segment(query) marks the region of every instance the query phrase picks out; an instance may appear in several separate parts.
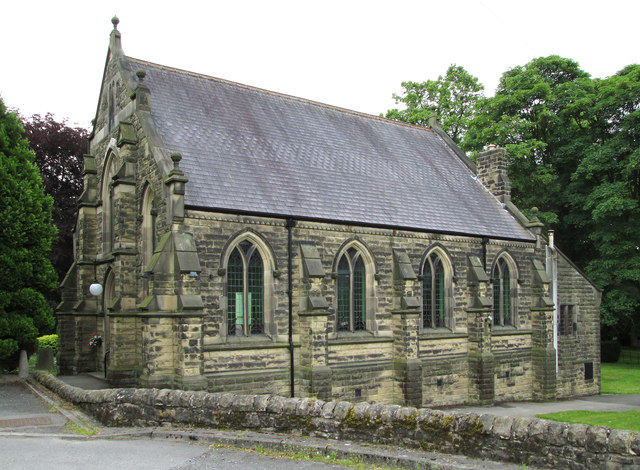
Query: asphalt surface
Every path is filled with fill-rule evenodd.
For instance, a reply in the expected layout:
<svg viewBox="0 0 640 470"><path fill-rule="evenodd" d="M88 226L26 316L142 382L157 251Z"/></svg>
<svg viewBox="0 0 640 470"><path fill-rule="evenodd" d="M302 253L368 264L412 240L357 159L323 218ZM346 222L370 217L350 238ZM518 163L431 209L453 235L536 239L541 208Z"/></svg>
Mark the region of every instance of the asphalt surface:
<svg viewBox="0 0 640 470"><path fill-rule="evenodd" d="M483 469L521 469L521 466L448 455L415 451L389 446L365 445L352 442L313 438L208 429L152 428L116 428L104 427L88 416L61 402L57 396L35 382L18 380L17 376L0 376L0 466L7 470L70 469L140 469L145 470L272 469L313 470L346 468L339 465L308 460L293 460L250 451L259 448L274 448L287 449L288 453L299 452L310 454L333 454L395 468ZM621 411L640 408L640 395L603 395L548 403L507 403L489 407L455 407L456 411L518 416L534 416L541 413L576 409L585 410ZM107 388L107 384L99 376L82 375L57 377L71 385L87 389ZM89 430L92 436L85 435L82 430Z"/></svg>

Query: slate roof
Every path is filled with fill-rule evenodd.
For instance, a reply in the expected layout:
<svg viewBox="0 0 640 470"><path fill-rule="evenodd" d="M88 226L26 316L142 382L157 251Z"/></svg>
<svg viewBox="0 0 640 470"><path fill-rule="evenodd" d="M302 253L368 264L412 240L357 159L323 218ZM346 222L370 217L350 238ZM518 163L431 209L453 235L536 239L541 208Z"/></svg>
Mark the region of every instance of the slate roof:
<svg viewBox="0 0 640 470"><path fill-rule="evenodd" d="M151 91L151 115L168 151L182 153L180 167L188 178L184 201L187 206L331 221L513 239L532 240L532 236L477 180L473 173L435 131L379 118L134 59L128 59L132 68L146 70L145 83Z"/></svg>

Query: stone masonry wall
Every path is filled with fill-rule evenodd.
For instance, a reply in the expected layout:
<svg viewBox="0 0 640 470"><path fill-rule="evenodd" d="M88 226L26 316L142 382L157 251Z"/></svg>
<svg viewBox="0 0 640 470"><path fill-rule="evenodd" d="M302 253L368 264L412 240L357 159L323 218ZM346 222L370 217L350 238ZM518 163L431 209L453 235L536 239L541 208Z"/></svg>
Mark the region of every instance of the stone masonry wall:
<svg viewBox="0 0 640 470"><path fill-rule="evenodd" d="M592 284L563 256L559 256L558 263L558 308L565 304L573 306L577 330L569 336L558 335L558 378L557 383L558 397L580 396L600 393L600 294ZM593 370L593 378L587 378L585 369L590 363Z"/></svg>
<svg viewBox="0 0 640 470"><path fill-rule="evenodd" d="M153 144L145 121L148 110L144 96L142 74L137 85L138 98L132 99L135 84L119 74L117 62L112 55L106 67L100 105L90 150L96 161L92 185L96 196L82 211L78 227L78 271L68 305L80 305L60 312L59 325L63 335L60 360L66 371L80 372L95 369L95 359L83 345L94 331L105 336L104 351L109 350L108 379L121 386L136 385L245 393L256 391L285 395L289 394L287 227L284 219L208 212L186 208L184 220L173 220L166 176L168 156ZM385 403L456 404L482 399L495 399L532 399L532 308L535 304L531 258L543 259L543 252L532 243L302 221L297 221L293 230L293 339L296 394ZM265 335L228 338L224 327L227 316L225 249L238 236L249 232L262 241L266 264ZM560 396L595 393L599 390L598 313L593 288L569 263L561 264L561 302L575 303L578 314L577 348L571 346L571 339L561 342ZM482 260L484 270L489 275L497 257L506 250L517 265L517 294L513 295L514 324L489 338L490 346L479 355L472 351L467 309L472 306L467 272L470 255ZM193 280L185 273L158 273L150 280L144 277L141 206L146 187L152 192L156 244L167 232L186 234L194 240L201 272ZM367 331L336 332L336 258L347 243L357 243L371 255L367 271ZM418 307L411 311L409 323L393 320L404 315L402 299L420 299L422 292L421 272L426 254L434 247L447 254L453 270L449 291L451 318L448 328L422 328ZM506 201L510 196L503 149L484 153L485 164L479 166L479 178ZM163 299L182 293L203 299L191 312L174 308L146 308L144 302L150 292ZM108 272L113 276L113 305L105 310L88 295L85 288L95 275L103 283ZM305 275L299 242L315 242L324 274L310 280ZM113 184L113 247L101 240L106 237L100 186ZM306 339L310 297L327 301L317 324L326 326L311 343ZM394 250L405 252L416 278L400 284L394 262ZM104 167L109 154L123 171L115 181L104 181ZM594 376L589 382L584 380L587 364L593 364ZM478 295L489 298L493 295L489 282ZM119 139L124 129L131 129L136 138ZM480 388L492 389L490 395L479 393Z"/></svg>
<svg viewBox="0 0 640 470"><path fill-rule="evenodd" d="M400 388L395 390L393 371L394 349L392 313L395 303L392 271L394 264L392 247L405 249L414 272L420 273L424 255L436 245L448 252L453 268L451 299L452 323L450 330L419 329L417 358L423 362L423 404L458 404L471 401L468 388L475 386L468 378L467 309L469 298L466 274L468 253L483 258L483 248L479 238L408 232L311 222L298 222L293 232L294 343L299 344L304 339L306 322L296 312L305 310L308 285L302 275L303 271L298 242L315 242L325 275L314 282L314 289L328 302L326 358L320 362L332 371L330 375L332 397L356 402L374 400L381 403L402 403ZM285 220L205 212L188 210L184 229L194 236L203 270L198 281L205 305L203 322L204 354L203 372L208 378L210 391L247 392L259 370L263 387L269 390L288 390L281 381L289 366L288 351L282 348L286 341L287 328L286 275L274 278L271 286L273 327L270 334L239 341L235 338L225 338L222 329L226 320L225 277L222 268L225 246L237 236L248 231L259 235L270 249L276 271L285 270L287 261ZM496 383L505 390L497 394L501 399L531 399L531 257L535 255L535 245L528 243L491 240L486 247L486 270L490 272L493 262L500 253L507 249L518 265L518 294L516 298L516 330L521 336L496 341L496 347L508 355L519 350L517 365L510 358L508 367L514 378ZM375 325L374 332L360 334L335 332L335 259L341 248L353 239L367 247L374 259L374 296L371 300ZM296 389L310 394L308 368L305 362L305 373L296 375ZM419 281L408 291L406 295L421 296L421 285ZM296 368L301 360L296 348ZM525 378L516 385L512 380ZM221 373L229 379L216 378Z"/></svg>
<svg viewBox="0 0 640 470"><path fill-rule="evenodd" d="M89 412L104 424L114 426L157 426L178 425L299 434L334 439L345 439L369 443L393 445L504 461L545 468L580 469L614 469L640 466L640 434L601 427L553 422L534 418L519 418L445 412L410 407L375 405L364 402L358 404L342 401L325 401L307 398L287 398L263 395L239 395L159 389L125 389L85 390L67 385L50 375L40 371L35 373L40 382L63 398Z"/></svg>

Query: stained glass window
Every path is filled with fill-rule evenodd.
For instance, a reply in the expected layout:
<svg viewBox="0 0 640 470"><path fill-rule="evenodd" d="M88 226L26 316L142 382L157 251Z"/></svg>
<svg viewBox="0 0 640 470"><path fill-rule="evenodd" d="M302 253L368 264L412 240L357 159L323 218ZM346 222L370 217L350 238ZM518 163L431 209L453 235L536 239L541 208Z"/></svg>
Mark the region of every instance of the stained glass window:
<svg viewBox="0 0 640 470"><path fill-rule="evenodd" d="M245 239L232 251L227 263L227 334L231 336L238 335L260 334L264 332L264 267L262 258L255 246Z"/></svg>
<svg viewBox="0 0 640 470"><path fill-rule="evenodd" d="M512 282L510 269L508 263L504 258L500 258L494 269L492 277L493 285L493 315L495 323L501 325L513 325L512 312Z"/></svg>
<svg viewBox="0 0 640 470"><path fill-rule="evenodd" d="M359 251L354 248L350 248L339 260L337 272L337 327L338 331L357 331L366 329L366 271L364 263Z"/></svg>
<svg viewBox="0 0 640 470"><path fill-rule="evenodd" d="M448 327L448 319L446 313L445 284L445 270L441 259L436 253L432 253L427 259L424 265L423 272L423 327L428 328Z"/></svg>

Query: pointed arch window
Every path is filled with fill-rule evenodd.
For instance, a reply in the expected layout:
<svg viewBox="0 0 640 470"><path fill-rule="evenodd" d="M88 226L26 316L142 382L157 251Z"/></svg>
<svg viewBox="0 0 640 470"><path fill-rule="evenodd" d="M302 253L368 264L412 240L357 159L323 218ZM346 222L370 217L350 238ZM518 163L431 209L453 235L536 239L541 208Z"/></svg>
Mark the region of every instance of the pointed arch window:
<svg viewBox="0 0 640 470"><path fill-rule="evenodd" d="M515 313L514 307L515 283L516 280L515 271L510 265L506 257L503 256L499 258L494 267L492 275L493 291L493 312L494 324L502 326L511 326L515 325L514 319Z"/></svg>
<svg viewBox="0 0 640 470"><path fill-rule="evenodd" d="M141 226L142 258L142 270L144 271L151 260L155 247L156 217L156 213L153 207L153 194L151 188L147 186L144 192L142 204L142 222Z"/></svg>
<svg viewBox="0 0 640 470"><path fill-rule="evenodd" d="M361 253L352 246L342 255L338 263L337 276L337 331L355 331L366 330L367 291L366 278L366 268Z"/></svg>
<svg viewBox="0 0 640 470"><path fill-rule="evenodd" d="M248 240L243 240L232 250L227 262L227 336L246 336L264 333L265 314L264 301L264 265L262 257L256 246Z"/></svg>
<svg viewBox="0 0 640 470"><path fill-rule="evenodd" d="M446 296L446 274L444 265L440 256L434 252L429 255L425 261L423 271L423 328L440 328L449 327L449 322L447 313Z"/></svg>
<svg viewBox="0 0 640 470"><path fill-rule="evenodd" d="M114 248L115 239L114 232L114 227L115 223L113 205L113 187L112 182L117 170L117 161L114 153L110 152L105 160L106 165L103 176L101 192L102 204L102 243L103 253L111 252Z"/></svg>

